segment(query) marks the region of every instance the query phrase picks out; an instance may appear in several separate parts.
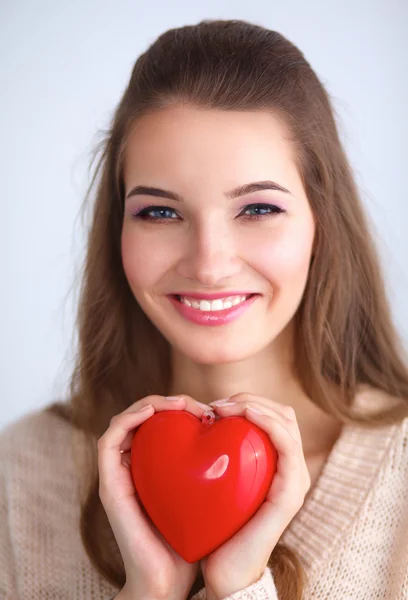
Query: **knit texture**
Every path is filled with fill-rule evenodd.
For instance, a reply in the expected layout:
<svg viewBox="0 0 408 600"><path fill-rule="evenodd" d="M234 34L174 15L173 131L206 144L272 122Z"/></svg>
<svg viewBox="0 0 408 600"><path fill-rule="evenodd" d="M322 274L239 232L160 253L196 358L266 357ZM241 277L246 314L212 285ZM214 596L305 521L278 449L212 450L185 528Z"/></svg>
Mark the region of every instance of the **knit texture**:
<svg viewBox="0 0 408 600"><path fill-rule="evenodd" d="M226 600L279 600L271 571L267 566L260 580L252 585L229 596ZM193 596L192 600L206 600L206 592L204 587L203 589Z"/></svg>
<svg viewBox="0 0 408 600"><path fill-rule="evenodd" d="M408 418L399 423L368 430L356 425L344 426L316 482L309 491L304 503L279 540L294 549L303 561L308 577L303 600L408 600ZM79 508L77 500L77 480L71 452L72 441L71 426L56 416L39 411L33 411L6 426L0 433L0 600L109 600L120 591L104 579L91 563L82 544L79 528ZM268 567L258 582L230 596L228 600L278 600L272 572ZM356 397L356 403L368 410L392 402L391 398L378 391L367 389ZM205 588L194 595L194 600L205 600Z"/></svg>

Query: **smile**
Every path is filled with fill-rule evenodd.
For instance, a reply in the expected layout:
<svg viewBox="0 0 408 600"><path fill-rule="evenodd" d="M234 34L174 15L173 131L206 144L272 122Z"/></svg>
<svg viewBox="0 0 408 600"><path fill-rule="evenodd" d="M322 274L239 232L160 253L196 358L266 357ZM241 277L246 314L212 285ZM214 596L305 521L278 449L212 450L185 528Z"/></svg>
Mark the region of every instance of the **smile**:
<svg viewBox="0 0 408 600"><path fill-rule="evenodd" d="M184 304L195 309L203 311L219 311L232 308L234 306L239 305L247 300L252 294L239 296L239 295L227 297L222 299L210 300L187 297L182 296L178 296L178 299Z"/></svg>
<svg viewBox="0 0 408 600"><path fill-rule="evenodd" d="M234 296L213 300L203 300L196 298L190 298L182 296L172 295L168 297L180 315L186 319L196 324L203 325L213 326L226 324L236 319L244 313L256 300L261 295L257 294L252 294L248 296Z"/></svg>

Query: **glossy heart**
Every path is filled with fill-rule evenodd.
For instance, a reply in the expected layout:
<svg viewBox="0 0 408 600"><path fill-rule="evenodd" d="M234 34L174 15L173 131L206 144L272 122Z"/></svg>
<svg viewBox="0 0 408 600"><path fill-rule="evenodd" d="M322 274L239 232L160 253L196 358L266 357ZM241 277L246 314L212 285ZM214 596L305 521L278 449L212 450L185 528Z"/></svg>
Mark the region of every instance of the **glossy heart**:
<svg viewBox="0 0 408 600"><path fill-rule="evenodd" d="M190 564L208 555L235 534L253 516L265 499L276 470L277 452L266 433L247 419L239 416L225 417L210 423L201 420L187 411L171 411L157 412L137 429L132 441L131 452L131 472L138 495L150 519L174 550Z"/></svg>

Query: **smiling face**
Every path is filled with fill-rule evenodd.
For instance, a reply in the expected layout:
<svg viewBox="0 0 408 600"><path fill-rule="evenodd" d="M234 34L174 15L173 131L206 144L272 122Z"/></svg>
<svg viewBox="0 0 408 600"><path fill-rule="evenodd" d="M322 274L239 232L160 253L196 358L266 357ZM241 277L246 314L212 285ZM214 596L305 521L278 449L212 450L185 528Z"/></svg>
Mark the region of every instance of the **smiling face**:
<svg viewBox="0 0 408 600"><path fill-rule="evenodd" d="M174 106L140 118L134 128L128 143L124 168L125 204L122 233L122 258L124 270L132 292L144 312L176 350L198 363L211 364L241 361L281 342L301 301L307 280L315 233L315 221L298 172L295 165L294 146L282 121L265 111L238 112L200 109L195 107ZM172 295L183 292L207 294L221 292L229 296L239 292L259 294L239 316L223 324L203 325L181 314ZM237 195L238 189L252 182L273 182L288 191L265 189ZM150 187L173 193L173 199L143 193L130 193L138 186Z"/></svg>

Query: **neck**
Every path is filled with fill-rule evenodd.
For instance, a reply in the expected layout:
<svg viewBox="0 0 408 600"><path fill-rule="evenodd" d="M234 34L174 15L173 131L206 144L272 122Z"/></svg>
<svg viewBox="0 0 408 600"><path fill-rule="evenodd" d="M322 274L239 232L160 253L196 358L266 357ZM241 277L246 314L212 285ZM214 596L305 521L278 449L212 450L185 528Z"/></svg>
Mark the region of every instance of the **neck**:
<svg viewBox="0 0 408 600"><path fill-rule="evenodd" d="M173 348L172 357L172 381L170 394L185 394L206 405L218 399L228 398L235 394L245 392L272 401L292 406L295 410L302 439L304 454L308 457L319 455L330 450L340 431L340 423L320 409L305 393L295 373L287 344L284 351L281 345L277 353L272 346L259 354L238 362L219 364L198 364Z"/></svg>

